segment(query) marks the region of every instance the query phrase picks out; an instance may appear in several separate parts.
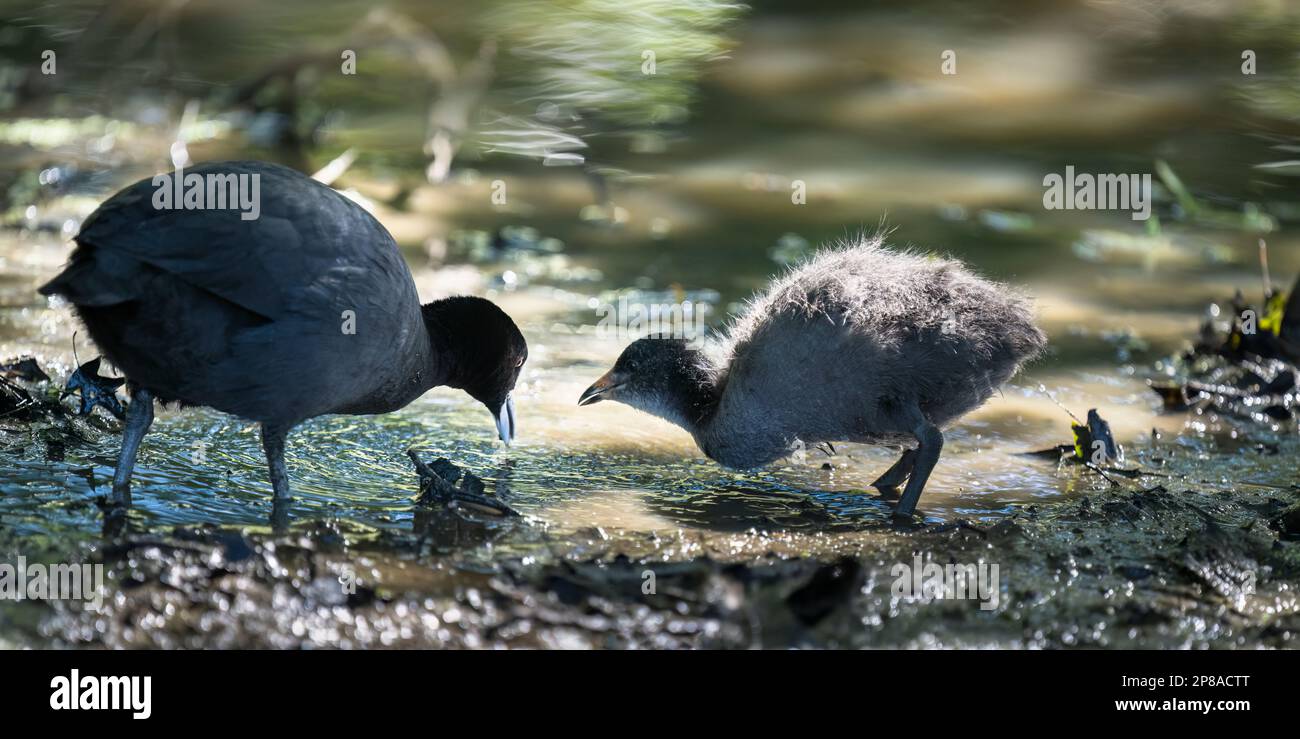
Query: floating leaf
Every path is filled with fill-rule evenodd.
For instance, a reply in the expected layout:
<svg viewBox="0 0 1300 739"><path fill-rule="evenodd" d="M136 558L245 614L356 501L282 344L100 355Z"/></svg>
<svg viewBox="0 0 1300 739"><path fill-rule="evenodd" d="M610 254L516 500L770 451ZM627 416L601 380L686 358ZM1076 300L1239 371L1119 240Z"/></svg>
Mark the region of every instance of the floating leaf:
<svg viewBox="0 0 1300 739"><path fill-rule="evenodd" d="M102 406L118 419L124 418L124 411L121 403L116 396L116 390L125 383L125 378L117 378L103 377L98 374L101 358L97 357L80 366L69 378L65 386L65 396L78 391L82 400L78 415L89 416L96 406Z"/></svg>
<svg viewBox="0 0 1300 739"><path fill-rule="evenodd" d="M416 502L422 505L440 505L466 508L476 512L496 516L515 516L520 515L497 497L486 495L484 482L477 476L462 470L445 458L440 458L429 464L423 463L413 449L406 452L415 466L420 479L420 495Z"/></svg>
<svg viewBox="0 0 1300 739"><path fill-rule="evenodd" d="M1103 451L1106 461L1123 462L1123 455L1121 447L1114 441L1108 422L1101 418L1095 409L1089 409L1086 424L1071 424L1075 437L1074 451L1077 458L1081 460L1090 460L1095 451L1099 450Z"/></svg>

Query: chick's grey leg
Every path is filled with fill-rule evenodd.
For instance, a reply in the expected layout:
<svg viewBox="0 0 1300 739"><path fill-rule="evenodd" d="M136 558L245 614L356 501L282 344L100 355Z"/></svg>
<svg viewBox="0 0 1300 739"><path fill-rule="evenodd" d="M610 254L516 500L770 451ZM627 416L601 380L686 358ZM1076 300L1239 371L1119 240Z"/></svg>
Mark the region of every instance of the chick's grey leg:
<svg viewBox="0 0 1300 739"><path fill-rule="evenodd" d="M132 401L126 411L121 448L114 476L112 495L112 501L115 505L130 506L130 483L137 454L143 438L148 431L154 419L153 398L150 392L142 388L135 388L132 394Z"/></svg>
<svg viewBox="0 0 1300 739"><path fill-rule="evenodd" d="M919 442L914 461L914 466L900 501L897 505L895 512L895 518L908 518L912 516L930 474L940 455L943 444L943 436L939 429L927 421L923 421L913 432Z"/></svg>
<svg viewBox="0 0 1300 739"><path fill-rule="evenodd" d="M289 427L283 425L263 423L261 427L261 434L263 447L268 463L269 475L273 490L274 502L279 503L286 503L289 499L289 482L287 470L284 459L285 443Z"/></svg>
<svg viewBox="0 0 1300 739"><path fill-rule="evenodd" d="M905 449L899 459L871 485L879 490L883 497L897 497L898 491L897 489L912 472L914 466L917 453L915 449Z"/></svg>

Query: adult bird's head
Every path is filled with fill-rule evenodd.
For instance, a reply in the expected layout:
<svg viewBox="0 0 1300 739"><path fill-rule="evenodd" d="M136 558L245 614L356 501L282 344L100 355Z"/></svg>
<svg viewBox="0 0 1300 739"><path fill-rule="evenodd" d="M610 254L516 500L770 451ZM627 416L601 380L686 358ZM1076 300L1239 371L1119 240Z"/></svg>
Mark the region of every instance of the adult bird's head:
<svg viewBox="0 0 1300 739"><path fill-rule="evenodd" d="M515 411L512 393L528 354L526 341L512 319L491 301L475 297L452 297L422 306L425 323L430 334L444 384L461 389L486 406L493 415L499 438L508 446L516 435Z"/></svg>

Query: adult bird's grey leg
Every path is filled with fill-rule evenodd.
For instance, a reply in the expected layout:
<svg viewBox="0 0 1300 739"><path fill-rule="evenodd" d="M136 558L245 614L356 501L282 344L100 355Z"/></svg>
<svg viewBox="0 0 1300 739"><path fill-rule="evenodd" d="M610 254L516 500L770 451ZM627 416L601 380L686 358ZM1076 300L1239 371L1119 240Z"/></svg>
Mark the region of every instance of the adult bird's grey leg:
<svg viewBox="0 0 1300 739"><path fill-rule="evenodd" d="M261 427L262 444L268 462L269 474L273 489L274 501L277 505L285 503L289 500L289 484L287 471L284 460L285 441L289 428L286 426L263 423Z"/></svg>
<svg viewBox="0 0 1300 739"><path fill-rule="evenodd" d="M899 459L871 485L879 490L883 497L898 497L898 488L912 472L915 462L917 451L913 449L905 449Z"/></svg>
<svg viewBox="0 0 1300 739"><path fill-rule="evenodd" d="M932 470L938 459L943 445L943 436L939 429L927 421L923 421L913 432L920 444L915 455L912 472L909 477L901 499L897 505L894 514L896 518L910 518L914 512L924 487Z"/></svg>
<svg viewBox="0 0 1300 739"><path fill-rule="evenodd" d="M154 417L153 398L150 392L144 388L136 387L132 393L132 401L126 411L121 448L114 476L112 495L112 503L117 506L130 506L130 482L136 457L143 438L151 426Z"/></svg>

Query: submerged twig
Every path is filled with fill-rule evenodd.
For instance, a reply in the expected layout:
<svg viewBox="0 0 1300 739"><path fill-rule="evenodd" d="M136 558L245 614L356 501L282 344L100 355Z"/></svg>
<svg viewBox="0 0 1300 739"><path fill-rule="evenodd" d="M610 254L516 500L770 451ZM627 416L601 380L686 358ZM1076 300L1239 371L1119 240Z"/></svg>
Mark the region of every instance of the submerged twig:
<svg viewBox="0 0 1300 739"><path fill-rule="evenodd" d="M440 504L450 507L465 507L480 513L497 516L515 516L520 515L502 501L486 494L483 481L472 473L466 472L444 458L439 458L429 465L420 460L414 449L407 449L407 455L412 461L421 480L418 502L424 505Z"/></svg>

